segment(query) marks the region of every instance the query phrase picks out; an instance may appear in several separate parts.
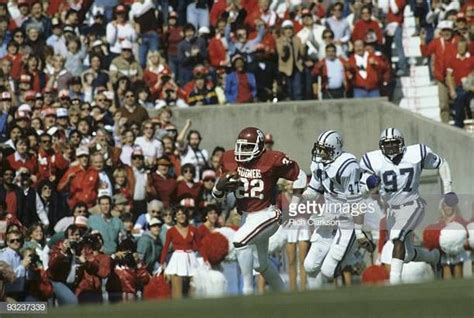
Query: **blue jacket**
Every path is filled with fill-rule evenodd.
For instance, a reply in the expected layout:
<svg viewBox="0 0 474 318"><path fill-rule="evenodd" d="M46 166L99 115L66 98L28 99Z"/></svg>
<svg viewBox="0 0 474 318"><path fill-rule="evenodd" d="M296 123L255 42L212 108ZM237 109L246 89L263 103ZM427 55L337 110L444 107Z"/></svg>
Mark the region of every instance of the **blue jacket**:
<svg viewBox="0 0 474 318"><path fill-rule="evenodd" d="M236 103L237 101L239 83L238 82L238 77L236 72L235 71L227 75L225 85L225 94L226 98L229 103ZM254 74L247 72L246 75L247 75L247 79L249 84L252 97L256 97L257 90L255 77Z"/></svg>

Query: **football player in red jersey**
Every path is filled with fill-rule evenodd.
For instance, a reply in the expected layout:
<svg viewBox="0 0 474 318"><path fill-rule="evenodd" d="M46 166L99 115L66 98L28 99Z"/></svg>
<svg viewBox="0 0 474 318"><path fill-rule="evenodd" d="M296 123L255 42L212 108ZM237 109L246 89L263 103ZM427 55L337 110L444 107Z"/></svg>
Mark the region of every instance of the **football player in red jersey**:
<svg viewBox="0 0 474 318"><path fill-rule="evenodd" d="M283 282L276 269L268 260L268 240L278 229L281 219L281 211L274 206L275 200L275 190L278 179L282 178L293 181L294 193L301 194L306 186L306 175L299 167L297 163L291 160L282 152L264 149L264 134L259 128L249 127L242 130L237 137L234 150L228 150L222 155L220 163L220 177L213 190L213 195L218 199L223 199L228 192L234 192L237 200L237 209L242 215L241 226L234 236L233 243L237 250L237 256L243 279L243 294L253 293L253 268L263 276L273 290L282 290L284 286ZM258 259L254 261L251 245L255 245Z"/></svg>

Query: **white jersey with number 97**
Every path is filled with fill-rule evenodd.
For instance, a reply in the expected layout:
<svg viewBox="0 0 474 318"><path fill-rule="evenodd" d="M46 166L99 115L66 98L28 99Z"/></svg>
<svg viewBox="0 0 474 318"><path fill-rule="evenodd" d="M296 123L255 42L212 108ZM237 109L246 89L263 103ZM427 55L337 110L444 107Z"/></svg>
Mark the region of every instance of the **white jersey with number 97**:
<svg viewBox="0 0 474 318"><path fill-rule="evenodd" d="M373 151L365 154L360 161L360 166L366 175L371 174L376 175L380 180L380 186L379 188L382 199L391 206L396 205L402 205L419 198L419 184L421 173L423 169L438 169L444 160L441 157L433 152L430 148L422 144L415 144L407 147L399 163L397 165L384 155L381 150Z"/></svg>

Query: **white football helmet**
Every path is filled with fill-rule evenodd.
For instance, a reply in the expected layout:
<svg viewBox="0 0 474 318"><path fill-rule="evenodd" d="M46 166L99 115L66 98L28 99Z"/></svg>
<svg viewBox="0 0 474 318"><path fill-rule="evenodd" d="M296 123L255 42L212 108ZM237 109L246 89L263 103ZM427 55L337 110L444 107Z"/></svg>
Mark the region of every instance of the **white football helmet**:
<svg viewBox="0 0 474 318"><path fill-rule="evenodd" d="M404 138L402 134L398 129L394 128L388 128L383 130L379 140L379 147L383 154L392 160L397 156L401 154L405 151L406 147L405 148Z"/></svg>
<svg viewBox="0 0 474 318"><path fill-rule="evenodd" d="M312 159L314 162L326 164L333 162L337 157L343 153L343 139L341 135L337 132L333 130L329 130L320 134L317 140L314 144L312 151Z"/></svg>

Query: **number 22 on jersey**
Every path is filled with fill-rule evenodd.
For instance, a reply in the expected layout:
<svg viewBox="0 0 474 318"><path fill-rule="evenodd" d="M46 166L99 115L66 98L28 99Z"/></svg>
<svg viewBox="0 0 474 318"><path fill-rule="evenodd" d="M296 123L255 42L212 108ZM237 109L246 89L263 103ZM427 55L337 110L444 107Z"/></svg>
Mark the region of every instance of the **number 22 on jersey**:
<svg viewBox="0 0 474 318"><path fill-rule="evenodd" d="M264 187L264 183L262 179L250 179L242 177L241 176L240 180L242 184L239 187L235 192L236 198L239 199L249 198L250 199L258 199L262 200L264 197L263 193Z"/></svg>

